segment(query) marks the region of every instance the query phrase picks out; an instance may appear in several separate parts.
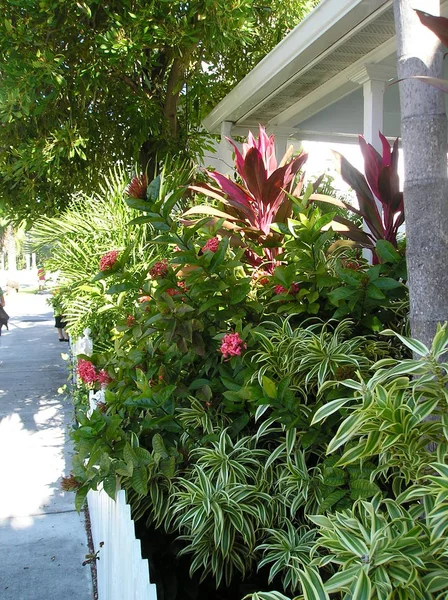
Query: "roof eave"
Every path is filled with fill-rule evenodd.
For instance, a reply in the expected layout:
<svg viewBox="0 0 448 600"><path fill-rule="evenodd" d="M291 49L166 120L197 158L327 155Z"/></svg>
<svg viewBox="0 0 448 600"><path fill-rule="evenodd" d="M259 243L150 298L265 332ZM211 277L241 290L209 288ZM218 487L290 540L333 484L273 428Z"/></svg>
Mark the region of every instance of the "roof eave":
<svg viewBox="0 0 448 600"><path fill-rule="evenodd" d="M390 4L390 0L324 0L280 42L203 120L204 127L211 133L220 132L220 126L223 121L237 121L255 106L261 102L313 60L329 48L349 31L368 18L386 4Z"/></svg>

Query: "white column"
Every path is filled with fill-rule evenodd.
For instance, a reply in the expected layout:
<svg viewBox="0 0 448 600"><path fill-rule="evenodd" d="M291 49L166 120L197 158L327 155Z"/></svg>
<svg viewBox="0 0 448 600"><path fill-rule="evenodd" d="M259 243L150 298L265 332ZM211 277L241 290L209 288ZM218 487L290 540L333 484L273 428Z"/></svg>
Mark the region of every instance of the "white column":
<svg viewBox="0 0 448 600"><path fill-rule="evenodd" d="M364 109L363 130L363 134L366 141L371 144L381 153L382 147L379 135L380 130L383 134L384 124L383 116L384 114L384 94L387 82L396 76L396 70L392 67L384 66L373 64L367 64L349 79L363 86Z"/></svg>
<svg viewBox="0 0 448 600"><path fill-rule="evenodd" d="M379 132L384 133L384 94L387 82L396 76L396 71L393 67L383 66L375 64L368 64L350 78L363 86L363 135L365 140L369 143L382 155L382 144L379 136ZM367 250L363 250L363 255L366 260L371 261L371 252ZM377 207L381 214L382 208L381 203L377 200ZM370 231L365 221L363 227L364 231L369 232Z"/></svg>
<svg viewBox="0 0 448 600"><path fill-rule="evenodd" d="M293 131L290 127L270 126L267 130L268 135L274 135L275 139L275 151L278 164L281 161L292 142L291 136L292 138L293 133L297 133L297 131Z"/></svg>

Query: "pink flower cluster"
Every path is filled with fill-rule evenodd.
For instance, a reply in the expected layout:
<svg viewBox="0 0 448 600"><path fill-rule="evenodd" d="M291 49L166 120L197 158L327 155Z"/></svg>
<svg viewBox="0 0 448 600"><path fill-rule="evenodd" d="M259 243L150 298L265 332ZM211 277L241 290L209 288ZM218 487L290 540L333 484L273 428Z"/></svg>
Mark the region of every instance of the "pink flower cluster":
<svg viewBox="0 0 448 600"><path fill-rule="evenodd" d="M89 384L96 382L98 379L97 373L94 365L88 360L80 359L77 366L77 373L79 377L84 383Z"/></svg>
<svg viewBox="0 0 448 600"><path fill-rule="evenodd" d="M167 259L163 259L163 260L156 263L152 267L149 272L150 276L154 279L159 278L164 278L166 275L168 271L168 263Z"/></svg>
<svg viewBox="0 0 448 600"><path fill-rule="evenodd" d="M108 385L112 380L112 379L103 368L97 373L97 378L98 382L102 385Z"/></svg>
<svg viewBox="0 0 448 600"><path fill-rule="evenodd" d="M173 288L167 288L166 293L170 296L176 296L188 291L188 288L183 280L179 280L178 282L177 280L177 287ZM184 296L181 300L185 300Z"/></svg>
<svg viewBox="0 0 448 600"><path fill-rule="evenodd" d="M112 380L111 378L104 369L99 370L98 373L92 362L84 359L79 359L77 367L77 373L82 382L86 384L92 384L98 382L102 385L108 385Z"/></svg>
<svg viewBox="0 0 448 600"><path fill-rule="evenodd" d="M292 295L296 295L299 292L300 288L298 284L297 283L293 283L290 288L289 290L284 287L281 285L275 285L274 290L275 294L279 295L280 294L288 293Z"/></svg>
<svg viewBox="0 0 448 600"><path fill-rule="evenodd" d="M170 288L166 290L166 293L170 296L175 296L181 294L181 290L180 290L176 288Z"/></svg>
<svg viewBox="0 0 448 600"><path fill-rule="evenodd" d="M134 316L129 314L127 317L126 322L128 327L132 327L135 324L136 320Z"/></svg>
<svg viewBox="0 0 448 600"><path fill-rule="evenodd" d="M294 282L291 286L290 290L290 294L295 295L300 291L300 287L299 284L295 283Z"/></svg>
<svg viewBox="0 0 448 600"><path fill-rule="evenodd" d="M148 183L148 179L146 174L141 174L133 177L131 181L126 188L125 192L128 196L132 198L146 200L147 191Z"/></svg>
<svg viewBox="0 0 448 600"><path fill-rule="evenodd" d="M202 253L203 253L208 250L209 251L213 253L214 253L218 250L219 244L219 239L216 237L212 237L214 238L210 238L202 248Z"/></svg>
<svg viewBox="0 0 448 600"><path fill-rule="evenodd" d="M274 288L274 290L275 294L279 295L280 294L287 293L288 291L286 288L281 285L276 285Z"/></svg>
<svg viewBox="0 0 448 600"><path fill-rule="evenodd" d="M100 258L99 268L102 272L110 270L116 263L118 258L119 252L118 250L111 250L102 256L101 260Z"/></svg>
<svg viewBox="0 0 448 600"><path fill-rule="evenodd" d="M247 346L238 333L230 333L225 335L224 334L219 350L222 354L224 358L229 358L233 356L237 356L241 355L241 351L247 348Z"/></svg>

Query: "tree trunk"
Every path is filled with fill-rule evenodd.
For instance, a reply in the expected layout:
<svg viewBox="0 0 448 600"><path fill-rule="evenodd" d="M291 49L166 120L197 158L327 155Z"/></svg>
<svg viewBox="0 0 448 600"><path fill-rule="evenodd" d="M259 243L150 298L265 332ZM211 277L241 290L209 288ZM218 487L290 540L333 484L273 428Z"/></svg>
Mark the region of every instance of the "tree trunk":
<svg viewBox="0 0 448 600"><path fill-rule="evenodd" d="M440 6L439 0L394 0L394 12L397 35L397 69L399 78L406 78L400 82L401 126L405 170L404 187L404 200L406 223L408 277L410 296L410 318L412 335L430 347L438 323L448 321L448 280L446 263L448 258L448 196L447 173L447 125L443 92L433 87L409 78L418 74L442 78L442 64L443 58L438 38L428 29L422 25L413 9L418 9L439 16Z"/></svg>

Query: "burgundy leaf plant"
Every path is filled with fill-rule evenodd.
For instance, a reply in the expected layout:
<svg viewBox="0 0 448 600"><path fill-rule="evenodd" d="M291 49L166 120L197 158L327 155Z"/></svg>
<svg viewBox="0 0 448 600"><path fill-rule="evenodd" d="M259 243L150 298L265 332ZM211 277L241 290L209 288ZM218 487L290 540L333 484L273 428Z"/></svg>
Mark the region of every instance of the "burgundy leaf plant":
<svg viewBox="0 0 448 600"><path fill-rule="evenodd" d="M241 153L235 143L228 139L235 151L236 161L236 170L241 180L241 184L217 172L207 171L208 176L215 181L217 186L205 183L191 186L191 189L219 201L222 210L206 204L202 204L189 209L183 216L200 215L210 215L212 223L222 219L222 230L237 232L257 242L262 246L265 258L272 263L279 252L279 241L270 229L273 223L285 223L292 212L292 203L287 194L298 196L301 192L303 185L303 175L296 184L296 177L309 156L303 152L291 160L292 148L285 154L279 165L276 160L274 135L268 136L260 124L258 140L250 133ZM264 261L249 249L245 254L256 267Z"/></svg>
<svg viewBox="0 0 448 600"><path fill-rule="evenodd" d="M365 176L353 166L341 154L334 152L342 178L355 191L358 202L358 208L344 201L317 194L311 196L310 201L326 202L361 216L368 227L366 231L362 230L351 221L337 214L329 225L332 229L352 241L355 245L371 249L373 253L374 263L378 261L375 251L376 242L381 239L389 241L396 248L398 230L404 221L404 206L403 193L399 188L398 165L398 138L394 143L392 148L383 134L379 133L382 144L382 155L370 144L365 141L363 137L359 135L359 141L364 160Z"/></svg>

